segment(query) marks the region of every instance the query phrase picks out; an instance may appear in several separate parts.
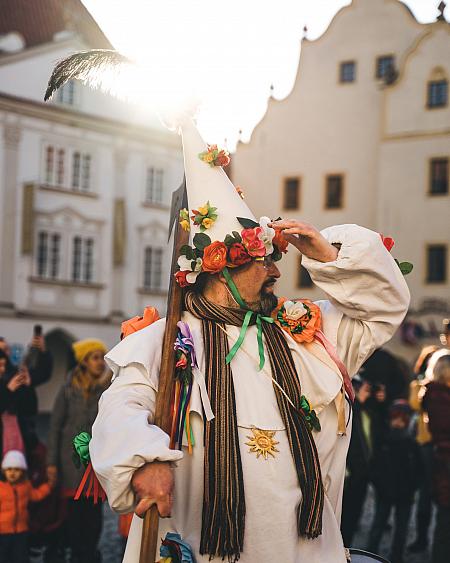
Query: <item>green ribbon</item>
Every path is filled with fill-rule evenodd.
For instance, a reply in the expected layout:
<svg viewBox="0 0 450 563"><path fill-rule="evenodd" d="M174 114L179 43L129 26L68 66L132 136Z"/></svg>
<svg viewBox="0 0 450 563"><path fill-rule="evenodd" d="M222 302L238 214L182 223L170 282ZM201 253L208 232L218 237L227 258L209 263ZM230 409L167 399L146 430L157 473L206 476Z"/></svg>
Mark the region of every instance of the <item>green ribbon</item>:
<svg viewBox="0 0 450 563"><path fill-rule="evenodd" d="M233 346L226 357L226 363L229 364L232 360L241 346L243 342L251 321L255 316L256 320L258 349L260 361L259 366L260 371L264 367L265 361L264 349L262 331L262 322L274 323L273 318L261 315L261 314L248 309L248 307L240 295L238 290L226 266L223 270L223 274L234 298L240 307L247 310L238 339Z"/></svg>
<svg viewBox="0 0 450 563"><path fill-rule="evenodd" d="M81 463L86 467L90 462L89 444L91 439L91 435L87 432L81 432L73 438L73 447L75 452L78 456Z"/></svg>

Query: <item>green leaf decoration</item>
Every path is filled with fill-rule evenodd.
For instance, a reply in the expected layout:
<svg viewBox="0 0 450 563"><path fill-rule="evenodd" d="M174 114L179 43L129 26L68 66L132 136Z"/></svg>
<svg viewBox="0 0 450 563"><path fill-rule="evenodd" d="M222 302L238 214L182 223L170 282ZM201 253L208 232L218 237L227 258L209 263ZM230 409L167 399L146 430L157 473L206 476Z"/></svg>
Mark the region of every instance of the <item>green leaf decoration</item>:
<svg viewBox="0 0 450 563"><path fill-rule="evenodd" d="M194 251L191 246L187 245L183 245L180 250L180 254L186 256L187 259L190 260L195 259L194 252Z"/></svg>
<svg viewBox="0 0 450 563"><path fill-rule="evenodd" d="M227 234L224 240L224 244L228 247L230 247L235 241L234 237L228 234Z"/></svg>
<svg viewBox="0 0 450 563"><path fill-rule="evenodd" d="M237 217L238 222L245 228L254 228L259 227L259 223L251 219L239 217Z"/></svg>
<svg viewBox="0 0 450 563"><path fill-rule="evenodd" d="M211 244L211 238L207 235L203 233L198 233L194 236L193 241L194 247L201 251L203 251L207 246Z"/></svg>
<svg viewBox="0 0 450 563"><path fill-rule="evenodd" d="M412 272L413 268L413 264L409 262L401 262L400 264L399 262L399 267L403 275L405 275L405 276Z"/></svg>
<svg viewBox="0 0 450 563"><path fill-rule="evenodd" d="M236 240L236 242L240 243L242 242L242 238L240 234L236 231L232 231L232 234Z"/></svg>

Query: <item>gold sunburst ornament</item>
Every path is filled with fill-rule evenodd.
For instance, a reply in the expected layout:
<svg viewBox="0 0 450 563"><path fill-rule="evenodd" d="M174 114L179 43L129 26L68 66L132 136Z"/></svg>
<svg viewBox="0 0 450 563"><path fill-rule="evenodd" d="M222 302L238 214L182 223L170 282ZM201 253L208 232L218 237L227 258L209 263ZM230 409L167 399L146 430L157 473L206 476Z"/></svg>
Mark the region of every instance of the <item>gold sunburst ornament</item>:
<svg viewBox="0 0 450 563"><path fill-rule="evenodd" d="M280 452L275 446L279 444L279 442L274 440L274 438L276 431L263 430L253 427L251 430L254 436L246 436L250 441L245 443L250 447L249 453L256 453L256 457L258 458L262 456L267 460L269 455L275 458L275 453Z"/></svg>

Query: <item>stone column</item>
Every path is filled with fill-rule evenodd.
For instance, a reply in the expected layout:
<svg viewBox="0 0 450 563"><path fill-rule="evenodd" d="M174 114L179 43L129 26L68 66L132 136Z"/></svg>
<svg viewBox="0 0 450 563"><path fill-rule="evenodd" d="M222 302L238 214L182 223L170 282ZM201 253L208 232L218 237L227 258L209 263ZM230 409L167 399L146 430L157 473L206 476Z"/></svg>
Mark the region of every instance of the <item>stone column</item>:
<svg viewBox="0 0 450 563"><path fill-rule="evenodd" d="M17 247L16 241L18 213L17 204L17 193L18 187L17 183L19 156L19 146L22 132L20 127L16 124L6 124L3 131L4 161L2 206L2 217L1 240L0 246L1 252L0 285L0 308L10 310L14 309L14 289L16 253Z"/></svg>

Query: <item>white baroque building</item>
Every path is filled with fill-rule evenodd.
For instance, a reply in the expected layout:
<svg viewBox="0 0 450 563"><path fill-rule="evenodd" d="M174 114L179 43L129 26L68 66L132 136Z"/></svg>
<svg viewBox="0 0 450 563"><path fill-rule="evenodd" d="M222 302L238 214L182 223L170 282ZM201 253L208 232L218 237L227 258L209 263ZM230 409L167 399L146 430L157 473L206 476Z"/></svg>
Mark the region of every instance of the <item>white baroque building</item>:
<svg viewBox="0 0 450 563"><path fill-rule="evenodd" d="M53 379L39 389L41 410L50 410L56 390L65 376L70 344L75 339L98 336L110 347L119 340L121 321L143 312L145 305L154 305L164 314L171 256L167 238L171 192L179 186L183 176L182 152L179 138L163 129L154 117L140 109L73 82L66 85L49 104L42 102L46 84L55 62L73 52L90 48L112 48L79 0L63 2L52 0L12 0L0 6L0 209L0 334L16 347L29 343L34 324L42 324L48 347L55 355L56 364Z"/></svg>
<svg viewBox="0 0 450 563"><path fill-rule="evenodd" d="M232 164L233 181L243 189L251 208L261 215L300 218L321 228L334 224L357 223L394 238L397 242L392 253L397 258L414 262L414 271L407 278L412 294L411 312L403 329L390 347L410 359L418 349L405 343L436 342L442 319L450 315L450 195L449 172L450 148L450 109L448 88L450 77L450 26L442 15L445 4L440 4L441 14L435 23L419 24L406 6L398 0L353 0L352 4L339 11L324 34L314 42L303 38L297 77L291 93L283 100L269 99L266 115L255 129L248 144L239 143ZM295 252L290 252L281 262L282 276L279 292L284 295L315 299L321 297L319 290L312 285Z"/></svg>

